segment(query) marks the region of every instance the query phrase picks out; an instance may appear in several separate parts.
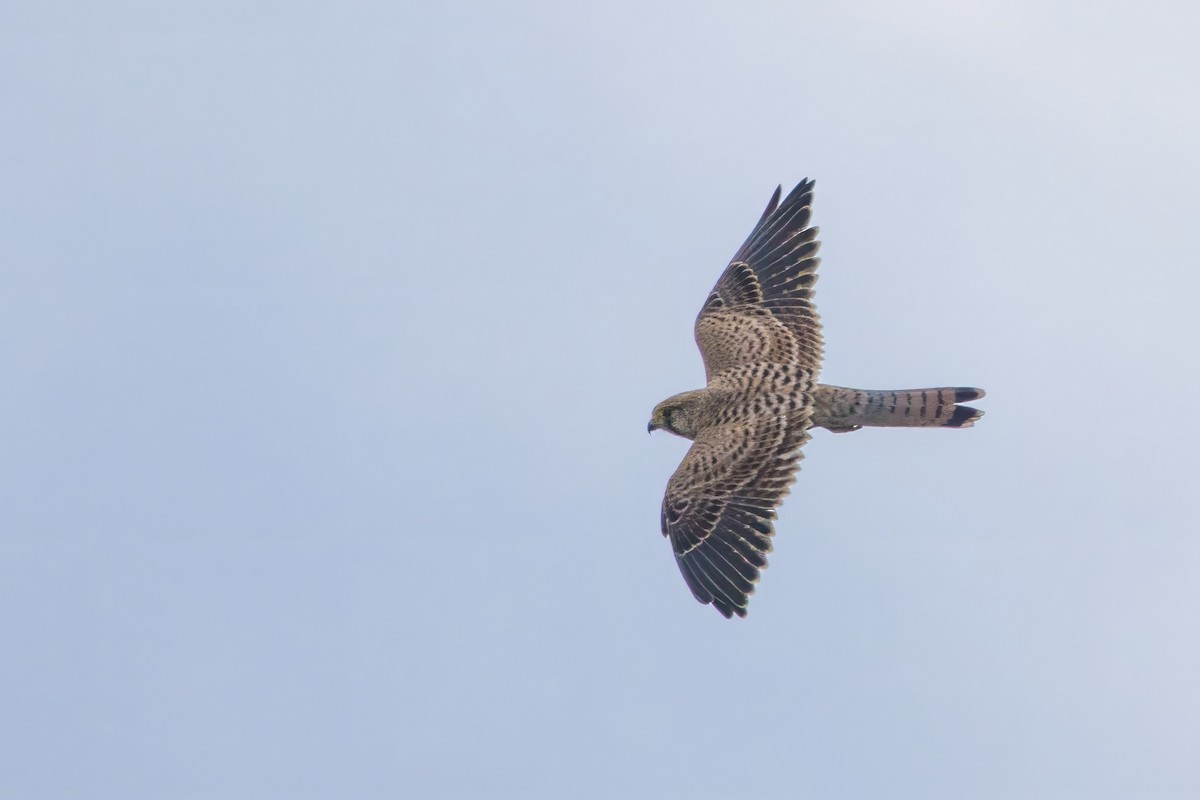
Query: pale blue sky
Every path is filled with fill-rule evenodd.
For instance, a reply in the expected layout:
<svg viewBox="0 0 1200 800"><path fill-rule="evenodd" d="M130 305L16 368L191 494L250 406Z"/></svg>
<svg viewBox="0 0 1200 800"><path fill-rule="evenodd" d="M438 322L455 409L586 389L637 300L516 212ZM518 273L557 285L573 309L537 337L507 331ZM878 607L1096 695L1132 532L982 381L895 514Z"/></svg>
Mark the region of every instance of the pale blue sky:
<svg viewBox="0 0 1200 800"><path fill-rule="evenodd" d="M9 2L0 10L0 362L6 372L0 396L0 798L150 798L1189 798L1200 795L1200 542L1195 465L1198 320L1198 11L1180 4L936 3L560 4ZM644 431L653 404L704 380L690 328L699 304L778 184L814 176L824 249L817 303L826 323L828 382L879 388L955 384L984 386L988 414L974 430L816 433L779 523L775 553L746 621L726 621L691 598L657 529L662 489L687 443Z"/></svg>

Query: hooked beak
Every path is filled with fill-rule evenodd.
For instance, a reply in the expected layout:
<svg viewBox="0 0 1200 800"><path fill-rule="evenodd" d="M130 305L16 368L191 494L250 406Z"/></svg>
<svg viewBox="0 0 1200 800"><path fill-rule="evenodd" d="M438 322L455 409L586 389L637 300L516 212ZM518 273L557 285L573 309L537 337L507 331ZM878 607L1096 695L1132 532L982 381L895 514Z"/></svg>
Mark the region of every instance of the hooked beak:
<svg viewBox="0 0 1200 800"><path fill-rule="evenodd" d="M651 433L659 427L654 424L651 420L650 424L649 422L647 428L648 433Z"/></svg>

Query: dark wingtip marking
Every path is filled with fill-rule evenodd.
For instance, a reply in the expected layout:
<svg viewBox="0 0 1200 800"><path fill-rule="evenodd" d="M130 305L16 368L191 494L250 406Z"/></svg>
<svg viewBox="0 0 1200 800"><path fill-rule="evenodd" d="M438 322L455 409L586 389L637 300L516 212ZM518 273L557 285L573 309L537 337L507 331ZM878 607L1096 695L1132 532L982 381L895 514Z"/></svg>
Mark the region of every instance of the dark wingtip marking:
<svg viewBox="0 0 1200 800"><path fill-rule="evenodd" d="M985 396L985 391L981 389L970 387L960 387L955 389L955 396L954 401L957 403L981 399Z"/></svg>
<svg viewBox="0 0 1200 800"><path fill-rule="evenodd" d="M780 184L775 190L769 202L760 219L759 224L760 224L774 213L778 207L782 192L782 187Z"/></svg>
<svg viewBox="0 0 1200 800"><path fill-rule="evenodd" d="M723 616L727 619L732 618L735 614L740 618L745 618L747 613L745 608L729 604L728 602L715 598L712 602L713 607Z"/></svg>
<svg viewBox="0 0 1200 800"><path fill-rule="evenodd" d="M795 203L800 199L811 193L816 182L808 178L800 181L783 201L782 206L786 207Z"/></svg>

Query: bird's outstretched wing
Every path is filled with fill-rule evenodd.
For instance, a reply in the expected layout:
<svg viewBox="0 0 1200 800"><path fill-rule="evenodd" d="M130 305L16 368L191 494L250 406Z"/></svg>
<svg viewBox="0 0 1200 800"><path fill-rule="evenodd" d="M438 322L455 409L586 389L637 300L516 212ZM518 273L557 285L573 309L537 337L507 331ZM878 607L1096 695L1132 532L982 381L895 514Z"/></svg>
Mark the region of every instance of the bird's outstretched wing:
<svg viewBox="0 0 1200 800"><path fill-rule="evenodd" d="M822 359L823 349L820 321L812 300L819 257L818 227L805 227L810 221L814 181L804 180L780 203L781 188L777 188L762 217L715 285L696 319L695 334L709 378L731 367L758 362L789 364L809 369L815 375Z"/></svg>
<svg viewBox="0 0 1200 800"><path fill-rule="evenodd" d="M767 561L777 508L790 490L802 446L807 441L812 398L802 394L779 394L761 394L742 419L702 429L668 484L663 503L661 521L663 534L670 539L681 573L696 598L703 603L711 603L724 617L745 616L749 597Z"/></svg>

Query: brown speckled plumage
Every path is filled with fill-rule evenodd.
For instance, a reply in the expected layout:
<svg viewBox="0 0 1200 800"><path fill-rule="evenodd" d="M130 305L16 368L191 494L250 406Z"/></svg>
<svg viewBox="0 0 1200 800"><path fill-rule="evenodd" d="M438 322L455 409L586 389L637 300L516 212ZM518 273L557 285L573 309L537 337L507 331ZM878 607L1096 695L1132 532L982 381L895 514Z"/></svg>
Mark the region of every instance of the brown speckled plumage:
<svg viewBox="0 0 1200 800"><path fill-rule="evenodd" d="M814 182L805 180L780 203L781 189L777 189L758 223L714 287L696 319L695 336L705 364L708 386L670 397L655 408L648 429L663 428L695 442L667 485L662 510L662 533L670 539L683 577L698 601L711 604L726 617L743 616L770 549L776 510L789 491L810 428L819 426L839 433L867 426L916 427L969 427L983 412L956 403L983 397L982 389L948 388L888 391L850 389L817 384L823 351L820 321L813 303L819 245L816 227L809 227Z"/></svg>

